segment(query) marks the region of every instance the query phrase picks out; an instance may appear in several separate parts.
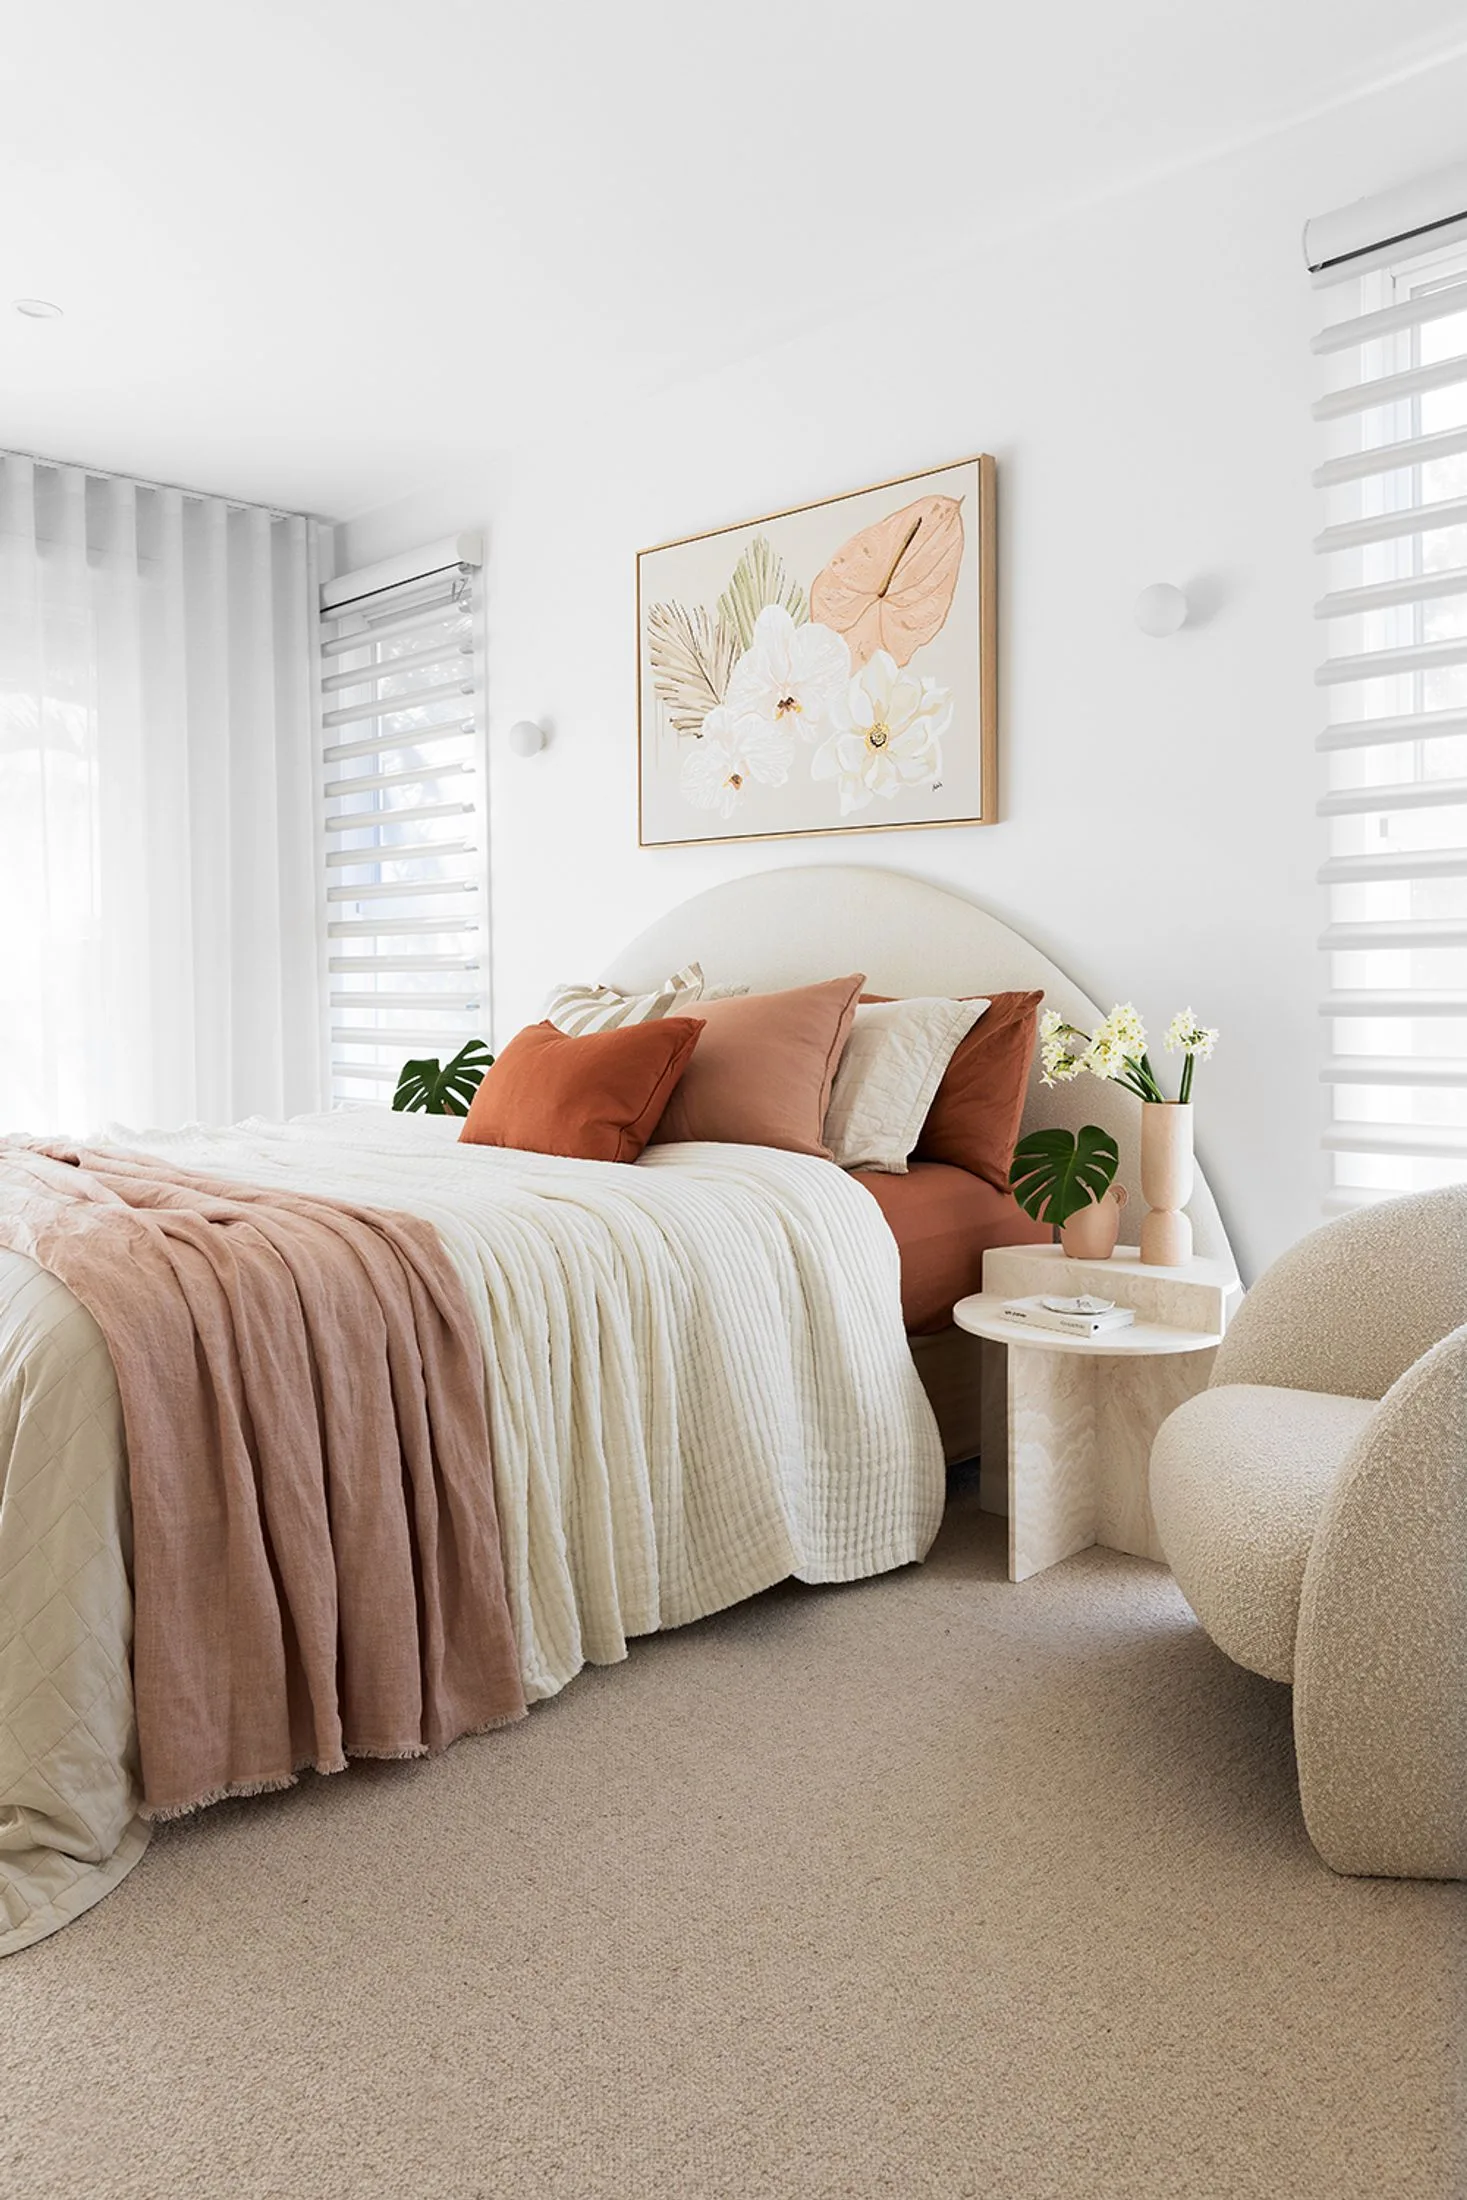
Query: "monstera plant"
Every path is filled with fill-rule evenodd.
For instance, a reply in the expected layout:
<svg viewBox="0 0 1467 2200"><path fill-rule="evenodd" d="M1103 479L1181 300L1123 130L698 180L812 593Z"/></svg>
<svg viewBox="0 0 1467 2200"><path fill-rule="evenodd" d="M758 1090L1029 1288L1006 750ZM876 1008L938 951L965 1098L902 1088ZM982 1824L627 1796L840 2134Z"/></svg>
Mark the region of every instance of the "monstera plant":
<svg viewBox="0 0 1467 2200"><path fill-rule="evenodd" d="M1116 1141L1097 1125L1086 1124L1076 1133L1057 1125L1032 1132L1019 1141L1014 1152L1009 1181L1017 1202L1033 1219L1059 1227L1090 1204L1102 1200L1118 1173L1119 1154Z"/></svg>
<svg viewBox="0 0 1467 2200"><path fill-rule="evenodd" d="M394 1111L427 1112L462 1117L467 1115L476 1090L495 1058L481 1039L469 1040L444 1066L436 1057L408 1061L403 1065L392 1101Z"/></svg>

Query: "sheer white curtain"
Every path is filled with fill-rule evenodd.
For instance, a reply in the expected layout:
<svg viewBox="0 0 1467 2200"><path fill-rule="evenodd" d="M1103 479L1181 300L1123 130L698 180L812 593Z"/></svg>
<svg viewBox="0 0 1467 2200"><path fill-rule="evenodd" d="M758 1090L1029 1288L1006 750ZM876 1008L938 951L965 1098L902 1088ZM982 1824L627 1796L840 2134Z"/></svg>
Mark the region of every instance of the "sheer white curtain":
<svg viewBox="0 0 1467 2200"><path fill-rule="evenodd" d="M0 454L0 1130L91 1131L110 1121L149 1126L295 1112L321 1103L322 1029L312 716L315 547L311 522Z"/></svg>

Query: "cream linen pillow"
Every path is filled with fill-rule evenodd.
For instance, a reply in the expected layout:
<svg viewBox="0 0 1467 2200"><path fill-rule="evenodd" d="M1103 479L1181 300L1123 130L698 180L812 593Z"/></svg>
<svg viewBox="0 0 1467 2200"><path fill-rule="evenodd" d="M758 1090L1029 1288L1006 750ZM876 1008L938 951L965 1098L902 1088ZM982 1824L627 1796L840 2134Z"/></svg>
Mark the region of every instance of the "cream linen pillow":
<svg viewBox="0 0 1467 2200"><path fill-rule="evenodd" d="M885 1173L907 1173L908 1159L920 1138L930 1106L955 1051L989 1005L986 999L917 998L858 1005L851 1034L836 1073L824 1129L825 1142L840 1167L873 1169Z"/></svg>

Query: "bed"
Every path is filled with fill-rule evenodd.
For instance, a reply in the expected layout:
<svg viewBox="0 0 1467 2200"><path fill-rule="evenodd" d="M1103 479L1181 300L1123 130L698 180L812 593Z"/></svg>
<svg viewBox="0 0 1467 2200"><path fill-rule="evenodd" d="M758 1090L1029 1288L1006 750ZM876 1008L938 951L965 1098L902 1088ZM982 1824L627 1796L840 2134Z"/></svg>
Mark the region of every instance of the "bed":
<svg viewBox="0 0 1467 2200"><path fill-rule="evenodd" d="M654 1146L637 1168L460 1148L455 1122L368 1112L133 1141L181 1170L404 1211L430 1224L456 1268L480 1331L505 1582L529 1702L556 1693L585 1661L614 1662L634 1635L684 1623L788 1577L839 1582L904 1565L924 1555L941 1517L945 1456L972 1456L982 1395L978 1363L941 1316L971 1282L983 1232L1017 1227L1007 1199L938 1165L875 1184L803 1155L722 1146ZM124 1877L145 1847L131 1676L130 1525L117 1383L99 1330L55 1276L9 1250L0 1268L0 1953L12 1952L76 1917ZM879 991L945 993L1037 987L1078 1022L1097 1012L1067 978L1008 928L961 898L887 872L831 867L772 872L713 890L664 917L611 965L610 980L636 990L696 956L711 981L774 990L859 966ZM1106 1121L1135 1177L1133 1110L1106 1087L1049 1093L1034 1084L1029 1120ZM1211 1196L1201 1183L1191 1208L1202 1253L1222 1237Z"/></svg>

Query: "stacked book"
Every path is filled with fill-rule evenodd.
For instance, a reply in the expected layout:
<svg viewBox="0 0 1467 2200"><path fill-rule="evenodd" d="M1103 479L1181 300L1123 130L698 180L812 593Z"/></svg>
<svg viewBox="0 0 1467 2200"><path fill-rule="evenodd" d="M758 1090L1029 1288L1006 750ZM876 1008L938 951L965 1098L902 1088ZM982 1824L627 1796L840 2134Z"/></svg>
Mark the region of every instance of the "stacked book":
<svg viewBox="0 0 1467 2200"><path fill-rule="evenodd" d="M1007 1301L1003 1309L1005 1316L1033 1328L1049 1330L1083 1338L1094 1338L1134 1323L1134 1310L1087 1296L1076 1298L1036 1296Z"/></svg>

